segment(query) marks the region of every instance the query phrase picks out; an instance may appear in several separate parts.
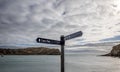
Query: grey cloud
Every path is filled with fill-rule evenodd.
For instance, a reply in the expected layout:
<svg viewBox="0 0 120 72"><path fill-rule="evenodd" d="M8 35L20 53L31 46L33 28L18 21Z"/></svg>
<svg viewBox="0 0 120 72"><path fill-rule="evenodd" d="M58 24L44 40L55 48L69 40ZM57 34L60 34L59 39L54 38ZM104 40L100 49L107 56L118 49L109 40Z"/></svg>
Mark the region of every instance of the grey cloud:
<svg viewBox="0 0 120 72"><path fill-rule="evenodd" d="M85 32L85 37L82 37L85 39L78 39L81 40L88 40L92 39L88 37L93 36L92 34L96 34L95 38L96 36L97 38L97 34L101 34L102 36L101 32L105 25L104 24L105 22L106 24L110 17L114 19L117 17L115 15L111 16L114 11L113 4L112 6L109 2L111 1L97 0L79 0L71 2L73 1L71 0L35 0L37 1L31 0L0 0L0 43L16 43L14 42L21 43L35 43L35 38L39 36L42 37L55 38L55 39L59 38L60 35L66 35L73 32L80 30L83 30L81 31ZM112 24L109 28L105 28L108 29L112 26ZM119 25L119 20L118 23L117 25Z"/></svg>
<svg viewBox="0 0 120 72"><path fill-rule="evenodd" d="M63 2L64 4L65 0L57 0L53 3L53 7L57 8L61 6Z"/></svg>
<svg viewBox="0 0 120 72"><path fill-rule="evenodd" d="M13 2L12 6L10 2L7 6L8 8L9 9L2 8L5 10L3 11L7 11L5 13L2 11L0 11L1 16L0 19L0 24L1 22L0 26L1 28L0 33L1 33L0 35L2 39L0 39L0 43L14 43L16 42L21 43L32 42L29 40L32 40L33 41L35 36L36 38L38 34L43 34L44 37L44 33L45 31L48 32L49 25L51 26L55 23L53 22L57 22L54 20L49 18L54 18L55 16L51 14L53 14L55 13L50 10L52 9L47 8L43 9L39 12L36 7L39 7L39 5L35 3L32 4L32 3L25 6L23 6L26 2L23 4L21 4L21 1L17 6L16 3L19 3L15 1L16 2ZM43 18L39 17L41 18L40 21L36 22L34 18L35 15L39 15L42 11L44 15ZM5 4L4 6L0 6L2 7L6 6ZM7 3L10 1L6 1ZM14 7L14 8L11 7L15 6ZM22 18L23 20L23 21L21 20ZM50 34L49 32L48 35ZM21 7L21 11L20 9Z"/></svg>
<svg viewBox="0 0 120 72"><path fill-rule="evenodd" d="M100 41L111 41L120 40L120 35L116 36L109 38L103 39Z"/></svg>
<svg viewBox="0 0 120 72"><path fill-rule="evenodd" d="M114 24L116 25L120 25L120 23L116 23L118 24Z"/></svg>
<svg viewBox="0 0 120 72"><path fill-rule="evenodd" d="M63 22L57 22L56 24L52 25L51 29L52 28L57 28L55 27L60 28L64 27L65 23Z"/></svg>
<svg viewBox="0 0 120 72"><path fill-rule="evenodd" d="M44 24L46 24L48 26L50 24L54 23L54 20L46 18L43 18L41 22Z"/></svg>

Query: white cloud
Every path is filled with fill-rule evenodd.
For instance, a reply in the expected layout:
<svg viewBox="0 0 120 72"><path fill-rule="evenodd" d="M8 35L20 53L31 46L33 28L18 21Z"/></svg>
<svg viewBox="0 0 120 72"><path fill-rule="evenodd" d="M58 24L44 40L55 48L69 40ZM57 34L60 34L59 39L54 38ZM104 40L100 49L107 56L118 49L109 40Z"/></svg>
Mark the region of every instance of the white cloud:
<svg viewBox="0 0 120 72"><path fill-rule="evenodd" d="M55 39L59 39L59 36L62 35L67 35L69 34L80 30L83 31L83 36L80 38L74 39L76 40L72 43L77 43L99 42L99 40L117 36L120 35L120 4L119 6L120 0L74 0L28 0L0 0L0 44L9 43L16 43L20 44L25 43L35 43L34 39L35 40L38 36L43 37ZM81 40L82 38L82 42Z"/></svg>

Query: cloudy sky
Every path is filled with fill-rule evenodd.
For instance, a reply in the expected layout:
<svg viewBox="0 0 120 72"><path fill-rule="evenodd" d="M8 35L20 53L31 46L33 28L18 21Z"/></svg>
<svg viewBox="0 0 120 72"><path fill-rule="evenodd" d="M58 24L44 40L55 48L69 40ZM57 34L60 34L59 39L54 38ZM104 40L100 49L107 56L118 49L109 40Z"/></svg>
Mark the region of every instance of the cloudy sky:
<svg viewBox="0 0 120 72"><path fill-rule="evenodd" d="M41 37L54 39L59 40L60 35L67 35L71 33L73 33L77 31L81 31L83 32L83 36L70 41L66 43L69 44L79 44L77 45L88 43L103 42L107 42L120 41L120 0L0 0L0 46L4 45L8 45L12 44L17 45L15 44L22 45L26 44L31 45L35 45L37 44L35 40L37 37Z"/></svg>

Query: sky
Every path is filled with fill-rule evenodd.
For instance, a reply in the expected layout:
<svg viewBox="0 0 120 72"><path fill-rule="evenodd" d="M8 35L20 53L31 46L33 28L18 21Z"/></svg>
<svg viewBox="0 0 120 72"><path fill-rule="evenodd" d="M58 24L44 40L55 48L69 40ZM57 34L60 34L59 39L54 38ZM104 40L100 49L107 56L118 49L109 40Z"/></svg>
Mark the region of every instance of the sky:
<svg viewBox="0 0 120 72"><path fill-rule="evenodd" d="M94 43L111 42L116 42L120 41L120 0L0 0L0 46L11 45L41 45L36 42L36 38L38 37L47 38L58 40L60 40L59 39L61 35L65 35L65 36L78 31L82 31L83 32L83 36L66 42L67 45L78 45L90 43Z"/></svg>

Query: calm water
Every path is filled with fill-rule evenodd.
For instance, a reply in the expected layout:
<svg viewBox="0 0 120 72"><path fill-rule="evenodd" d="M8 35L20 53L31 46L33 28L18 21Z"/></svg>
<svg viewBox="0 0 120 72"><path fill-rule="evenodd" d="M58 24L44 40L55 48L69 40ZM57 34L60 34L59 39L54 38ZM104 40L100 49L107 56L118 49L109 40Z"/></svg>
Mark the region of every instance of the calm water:
<svg viewBox="0 0 120 72"><path fill-rule="evenodd" d="M29 55L23 56L12 55L8 56L0 57L0 72L60 72L60 56L58 55L54 56L50 55ZM115 58L109 57L97 56L103 53L101 52L80 52L78 53L70 53L66 54L65 59L65 71L68 72L120 72L120 58Z"/></svg>

